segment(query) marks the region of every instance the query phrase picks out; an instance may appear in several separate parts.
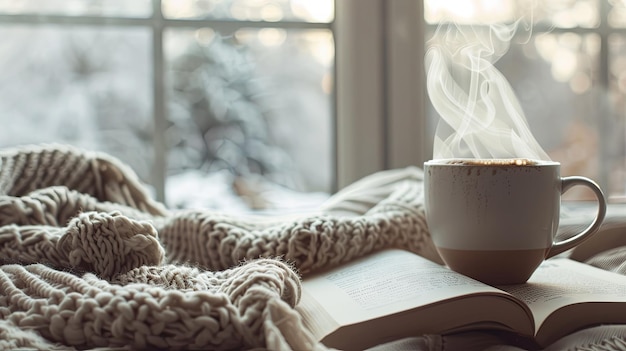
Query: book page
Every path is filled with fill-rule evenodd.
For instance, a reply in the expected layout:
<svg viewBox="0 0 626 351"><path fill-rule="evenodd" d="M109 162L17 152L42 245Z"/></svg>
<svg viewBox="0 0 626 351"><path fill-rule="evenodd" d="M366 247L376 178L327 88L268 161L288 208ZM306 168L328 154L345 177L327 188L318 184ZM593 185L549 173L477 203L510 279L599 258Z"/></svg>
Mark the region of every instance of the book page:
<svg viewBox="0 0 626 351"><path fill-rule="evenodd" d="M386 315L464 295L477 293L504 294L499 290L459 274L415 254L401 250L386 250L369 256L365 259L361 259L327 273L303 281L303 289L308 295L312 296L341 324L350 324Z"/></svg>
<svg viewBox="0 0 626 351"><path fill-rule="evenodd" d="M617 301L626 302L626 276L609 272L566 258L555 258L544 262L531 277L526 284L503 286L499 288L508 292L525 302L529 307L534 315L536 329L538 329L548 316L558 309L568 305L586 302L612 302Z"/></svg>

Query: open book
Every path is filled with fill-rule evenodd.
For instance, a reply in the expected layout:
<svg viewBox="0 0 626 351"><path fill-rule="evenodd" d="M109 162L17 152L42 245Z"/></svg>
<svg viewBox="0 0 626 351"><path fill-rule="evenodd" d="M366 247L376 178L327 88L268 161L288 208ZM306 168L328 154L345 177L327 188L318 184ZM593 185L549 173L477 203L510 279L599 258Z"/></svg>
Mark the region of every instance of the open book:
<svg viewBox="0 0 626 351"><path fill-rule="evenodd" d="M502 332L542 347L569 333L588 326L615 323L626 323L626 276L606 271L565 258L554 258L544 262L526 284L494 287L481 283L407 251L393 249L379 252L323 273L306 278L303 283L302 301L295 307L303 317L304 324L316 338L328 346L346 350L360 350L403 337L473 330L490 330Z"/></svg>

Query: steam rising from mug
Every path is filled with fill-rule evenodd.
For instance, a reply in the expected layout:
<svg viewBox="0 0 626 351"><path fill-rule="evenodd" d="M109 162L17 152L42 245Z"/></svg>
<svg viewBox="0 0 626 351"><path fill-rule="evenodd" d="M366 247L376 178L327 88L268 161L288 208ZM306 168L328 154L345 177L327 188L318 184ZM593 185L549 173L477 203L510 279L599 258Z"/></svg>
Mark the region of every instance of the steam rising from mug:
<svg viewBox="0 0 626 351"><path fill-rule="evenodd" d="M539 160L549 160L549 156L540 146L530 131L524 114L511 86L494 65L508 50L510 43L522 21L519 20L513 24L496 24L481 26L461 26L454 24L439 27L430 41L425 59L427 72L427 89L431 102L441 118L437 127L433 149L433 159L460 158L525 158ZM530 31L531 26L524 26L526 30Z"/></svg>

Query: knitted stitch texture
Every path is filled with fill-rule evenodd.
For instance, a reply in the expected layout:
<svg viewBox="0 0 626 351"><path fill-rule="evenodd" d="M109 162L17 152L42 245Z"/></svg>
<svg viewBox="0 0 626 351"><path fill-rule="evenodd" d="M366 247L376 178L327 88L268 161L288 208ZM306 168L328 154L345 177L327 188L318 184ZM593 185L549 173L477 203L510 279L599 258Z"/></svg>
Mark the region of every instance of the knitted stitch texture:
<svg viewBox="0 0 626 351"><path fill-rule="evenodd" d="M325 349L304 330L299 316L293 308L300 298L300 276L345 262L384 247L399 246L438 261L427 230L422 205L421 170L414 168L383 172L367 177L336 194L314 213L300 216L262 218L251 216L229 216L205 209L171 211L151 198L131 169L108 155L80 150L60 145L47 145L0 151L0 345L0 349L80 349L101 347L127 349L239 349L306 350Z"/></svg>

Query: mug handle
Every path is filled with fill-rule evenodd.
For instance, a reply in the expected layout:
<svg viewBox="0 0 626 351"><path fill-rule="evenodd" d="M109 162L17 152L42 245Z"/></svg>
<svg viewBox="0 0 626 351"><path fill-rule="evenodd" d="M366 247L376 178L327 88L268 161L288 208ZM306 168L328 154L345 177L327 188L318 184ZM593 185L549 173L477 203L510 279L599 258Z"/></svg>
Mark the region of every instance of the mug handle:
<svg viewBox="0 0 626 351"><path fill-rule="evenodd" d="M579 185L586 186L594 192L598 202L598 208L596 216L592 223L585 229L581 232L563 241L553 243L553 244L546 257L549 258L573 248L587 239L599 229L606 214L606 200L602 191L598 185L593 181L585 177L575 176L571 176L567 177L561 177L561 195L574 186Z"/></svg>

